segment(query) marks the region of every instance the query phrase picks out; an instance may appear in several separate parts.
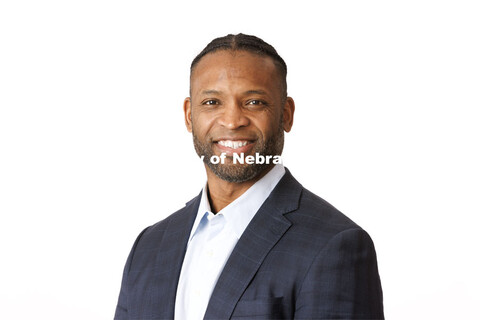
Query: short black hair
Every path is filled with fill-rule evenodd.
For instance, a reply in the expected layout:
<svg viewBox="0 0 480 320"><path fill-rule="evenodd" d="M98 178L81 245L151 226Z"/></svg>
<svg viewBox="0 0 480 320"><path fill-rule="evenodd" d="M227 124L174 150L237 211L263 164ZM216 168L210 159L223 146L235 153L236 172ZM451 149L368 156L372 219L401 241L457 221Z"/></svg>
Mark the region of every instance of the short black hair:
<svg viewBox="0 0 480 320"><path fill-rule="evenodd" d="M287 65L277 52L274 47L264 41L256 36L239 33L235 35L229 34L226 36L216 38L209 43L194 59L191 64L190 71L190 77L195 67L202 58L206 55L220 50L245 51L272 58L279 72L282 79L283 85L284 96L287 97L287 84L286 80L287 72Z"/></svg>

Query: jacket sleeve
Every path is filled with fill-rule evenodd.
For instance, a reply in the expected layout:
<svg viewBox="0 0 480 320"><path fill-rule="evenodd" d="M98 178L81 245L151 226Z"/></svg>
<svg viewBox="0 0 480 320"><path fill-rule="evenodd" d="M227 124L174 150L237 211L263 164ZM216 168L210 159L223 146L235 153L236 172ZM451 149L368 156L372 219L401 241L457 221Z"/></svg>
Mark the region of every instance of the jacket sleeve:
<svg viewBox="0 0 480 320"><path fill-rule="evenodd" d="M383 310L383 297L377 265L376 254L372 240L364 230L357 228L343 231L333 237L323 249L316 256L302 284L296 300L295 319L384 319Z"/></svg>
<svg viewBox="0 0 480 320"><path fill-rule="evenodd" d="M131 250L124 268L121 286L119 297L114 317L114 320L129 320L128 313L128 298L129 294L128 277L130 269L137 245L139 241L143 234L148 228L144 229L137 238Z"/></svg>

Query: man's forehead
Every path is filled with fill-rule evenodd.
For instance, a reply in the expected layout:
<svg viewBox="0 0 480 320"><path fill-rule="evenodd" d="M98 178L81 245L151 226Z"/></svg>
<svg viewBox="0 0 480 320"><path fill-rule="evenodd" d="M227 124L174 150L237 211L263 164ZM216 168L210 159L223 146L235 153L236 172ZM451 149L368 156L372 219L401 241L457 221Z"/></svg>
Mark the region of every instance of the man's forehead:
<svg viewBox="0 0 480 320"><path fill-rule="evenodd" d="M275 72L276 70L275 63L271 57L242 50L220 50L205 55L192 70L192 78L206 72L213 71L217 71L222 69L229 68L231 72L239 71L243 69L252 68L262 69L265 73L265 71Z"/></svg>
<svg viewBox="0 0 480 320"><path fill-rule="evenodd" d="M280 80L278 72L274 62L270 57L243 51L222 50L205 55L199 62L192 71L191 79L191 86L204 85L208 83L219 83L225 80L234 79L241 79L245 81L262 86L267 86Z"/></svg>

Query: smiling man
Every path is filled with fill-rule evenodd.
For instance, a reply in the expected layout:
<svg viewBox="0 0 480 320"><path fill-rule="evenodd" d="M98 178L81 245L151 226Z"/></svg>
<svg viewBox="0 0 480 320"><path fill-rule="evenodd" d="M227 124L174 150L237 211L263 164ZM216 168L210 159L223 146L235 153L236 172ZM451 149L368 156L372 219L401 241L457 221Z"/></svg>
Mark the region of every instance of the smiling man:
<svg viewBox="0 0 480 320"><path fill-rule="evenodd" d="M190 95L184 102L185 125L192 134L195 150L205 163L207 182L201 193L183 208L162 221L144 230L137 239L126 263L115 319L266 319L383 319L382 293L373 243L365 231L325 201L302 187L284 166L266 159L278 159L283 150L284 134L292 129L295 106L293 99L287 96L286 64L273 47L257 37L240 34L215 39L191 62ZM235 161L249 156L256 161Z"/></svg>

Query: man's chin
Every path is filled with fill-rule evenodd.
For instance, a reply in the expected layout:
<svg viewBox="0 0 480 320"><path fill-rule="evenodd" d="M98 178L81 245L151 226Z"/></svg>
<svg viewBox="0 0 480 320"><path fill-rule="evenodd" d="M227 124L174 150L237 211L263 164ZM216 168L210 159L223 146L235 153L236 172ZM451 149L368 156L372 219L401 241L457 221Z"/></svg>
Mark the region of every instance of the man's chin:
<svg viewBox="0 0 480 320"><path fill-rule="evenodd" d="M210 169L216 176L225 181L235 183L240 183L248 181L254 179L266 169L267 169L268 165L262 164L227 164L229 163L222 164L218 164L206 163Z"/></svg>

